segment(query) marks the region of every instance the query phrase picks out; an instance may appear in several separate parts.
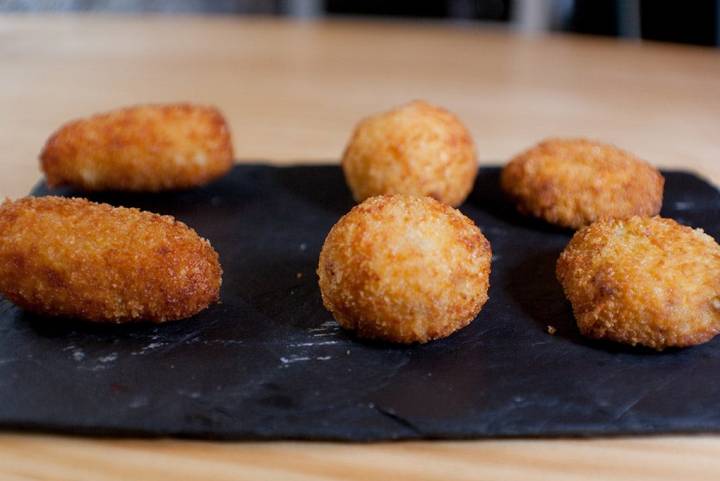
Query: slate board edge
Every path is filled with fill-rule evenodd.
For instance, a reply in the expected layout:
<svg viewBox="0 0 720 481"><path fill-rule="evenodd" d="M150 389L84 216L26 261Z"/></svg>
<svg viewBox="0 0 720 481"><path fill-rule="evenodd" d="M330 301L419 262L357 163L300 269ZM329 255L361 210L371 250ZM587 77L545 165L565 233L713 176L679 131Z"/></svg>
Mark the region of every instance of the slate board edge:
<svg viewBox="0 0 720 481"><path fill-rule="evenodd" d="M0 429L3 434L35 434L62 435L103 439L172 439L229 442L271 442L275 441L334 442L357 444L392 442L429 441L472 441L517 440L586 439L603 439L678 436L696 436L720 434L720 429L709 429L702 426L655 429L651 427L639 428L630 433L626 429L610 430L605 428L600 429L584 426L568 427L568 429L538 433L509 434L505 431L500 433L485 433L481 435L470 435L462 433L430 434L402 434L390 436L386 434L372 434L350 437L341 434L307 433L300 435L279 435L270 433L249 431L245 432L220 433L211 431L203 432L168 431L162 432L139 429L83 427L32 423L8 423L0 422Z"/></svg>

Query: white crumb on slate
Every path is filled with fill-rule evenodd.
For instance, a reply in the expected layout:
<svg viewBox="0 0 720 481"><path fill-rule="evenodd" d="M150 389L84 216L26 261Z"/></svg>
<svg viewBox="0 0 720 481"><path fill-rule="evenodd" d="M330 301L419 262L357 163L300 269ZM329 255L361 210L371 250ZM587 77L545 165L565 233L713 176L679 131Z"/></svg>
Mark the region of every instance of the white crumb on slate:
<svg viewBox="0 0 720 481"><path fill-rule="evenodd" d="M99 358L98 359L99 362L104 364L106 363L110 363L118 359L118 353L114 352L105 356L103 356Z"/></svg>
<svg viewBox="0 0 720 481"><path fill-rule="evenodd" d="M325 321L317 327L309 328L308 331L313 338L318 338L331 336L335 336L340 329L338 324L333 321Z"/></svg>
<svg viewBox="0 0 720 481"><path fill-rule="evenodd" d="M148 352L164 346L167 344L164 342L152 342L145 346L141 349L139 351L135 351L131 352L131 355L142 355L147 353ZM159 337L154 335L153 339L157 339Z"/></svg>
<svg viewBox="0 0 720 481"><path fill-rule="evenodd" d="M188 391L180 389L177 392L178 395L187 397L193 399L197 399L201 397L201 393L196 391Z"/></svg>
<svg viewBox="0 0 720 481"><path fill-rule="evenodd" d="M311 347L329 345L333 345L338 343L338 341L319 341L317 342L309 342L297 343L293 343L288 346L292 347Z"/></svg>
<svg viewBox="0 0 720 481"><path fill-rule="evenodd" d="M315 357L309 356L292 356L284 357L279 357L282 364L281 367L286 367L290 364L301 362L306 362L315 360L320 361L326 361L332 359L332 356L319 356Z"/></svg>
<svg viewBox="0 0 720 481"><path fill-rule="evenodd" d="M291 364L291 363L307 361L311 360L311 358L307 356L291 356L287 357L280 357L280 361L284 364Z"/></svg>
<svg viewBox="0 0 720 481"><path fill-rule="evenodd" d="M674 208L677 210L683 211L692 209L695 207L695 203L691 201L679 201L674 203Z"/></svg>
<svg viewBox="0 0 720 481"><path fill-rule="evenodd" d="M137 396L131 400L128 406L132 409L135 409L146 406L148 403L147 397L143 396Z"/></svg>

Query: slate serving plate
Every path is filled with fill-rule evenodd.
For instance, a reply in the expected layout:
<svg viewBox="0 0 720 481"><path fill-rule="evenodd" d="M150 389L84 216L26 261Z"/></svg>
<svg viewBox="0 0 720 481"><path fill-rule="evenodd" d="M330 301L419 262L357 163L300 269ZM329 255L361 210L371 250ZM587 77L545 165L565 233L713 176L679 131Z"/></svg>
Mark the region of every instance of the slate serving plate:
<svg viewBox="0 0 720 481"><path fill-rule="evenodd" d="M314 271L321 246L328 229L353 205L338 166L303 166L282 168L243 164L221 180L203 189L165 194L101 194L91 199L175 215L214 243L225 271L221 302L192 319L163 325L98 326L33 316L3 300L0 304L0 428L106 435L173 436L221 439L325 439L359 441L399 439L438 439L534 436L577 436L720 431L720 340L690 349L657 353L586 340L577 333L570 309L554 276L554 262L572 234L517 215L499 193L497 168L481 168L473 194L460 210L476 221L493 245L494 257L489 301L472 325L446 339L420 346L402 347L360 342L340 331L322 305ZM688 173L668 172L664 214L719 237L720 194L708 183ZM33 194L46 195L49 191L41 184ZM548 324L558 328L553 337L545 331ZM79 194L65 189L61 195Z"/></svg>

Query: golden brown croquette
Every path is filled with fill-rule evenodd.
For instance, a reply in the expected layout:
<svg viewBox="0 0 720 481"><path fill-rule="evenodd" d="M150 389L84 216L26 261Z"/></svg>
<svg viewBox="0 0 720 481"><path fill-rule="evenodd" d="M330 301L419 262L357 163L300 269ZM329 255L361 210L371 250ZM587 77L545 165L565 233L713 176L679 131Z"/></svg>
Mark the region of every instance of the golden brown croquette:
<svg viewBox="0 0 720 481"><path fill-rule="evenodd" d="M580 331L588 337L610 340L634 345L638 344L659 350L669 347L690 346L708 341L720 331L720 246L701 230L680 225L673 220L658 217L644 218L636 216L626 220L609 220L599 221L577 232L559 258L557 265L557 276L572 306Z"/></svg>
<svg viewBox="0 0 720 481"><path fill-rule="evenodd" d="M507 164L502 172L501 183L503 188L517 203L518 210L564 227L579 228L600 219L609 218L627 218L634 215L647 216L658 215L662 203L664 179L657 169L629 153L614 146L584 139L548 139L518 155Z"/></svg>
<svg viewBox="0 0 720 481"><path fill-rule="evenodd" d="M426 195L452 206L461 204L472 189L478 168L474 144L468 131L456 116L445 110L422 101L415 101L390 111L372 116L361 121L355 130L344 153L342 165L346 179L356 201L361 201L372 196L384 194L395 194Z"/></svg>
<svg viewBox="0 0 720 481"><path fill-rule="evenodd" d="M457 210L428 197L395 195L372 197L355 207L337 222L328 235L321 251L318 270L320 288L324 304L342 327L355 332L361 337L399 343L425 342L447 336L470 323L477 315L488 298L491 251L490 244L473 222Z"/></svg>
<svg viewBox="0 0 720 481"><path fill-rule="evenodd" d="M233 152L229 130L226 121L217 109L211 107L177 104L173 105L148 105L126 108L70 122L62 127L51 136L40 156L41 164L49 186L71 185L82 189L94 191L104 190L152 191L185 188L201 185L223 175L233 166Z"/></svg>
<svg viewBox="0 0 720 481"><path fill-rule="evenodd" d="M45 197L29 197L14 201L5 201L0 207L0 292L13 302L26 310L46 315L76 318L93 321L117 323L140 320L160 322L192 316L218 300L222 273L217 254L209 244L184 224L169 216L162 216L130 208L117 208L77 198Z"/></svg>

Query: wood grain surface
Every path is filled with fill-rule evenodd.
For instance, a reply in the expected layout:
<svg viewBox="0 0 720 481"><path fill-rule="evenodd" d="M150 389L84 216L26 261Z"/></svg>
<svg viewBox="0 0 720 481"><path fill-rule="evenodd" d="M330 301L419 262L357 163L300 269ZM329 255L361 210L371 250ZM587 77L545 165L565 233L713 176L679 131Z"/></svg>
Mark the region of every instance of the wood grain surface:
<svg viewBox="0 0 720 481"><path fill-rule="evenodd" d="M423 98L453 110L465 121L475 137L481 162L498 163L546 136L583 135L615 143L660 166L693 169L720 183L720 55L717 50L568 36L523 37L499 29L431 24L337 21L298 23L259 18L142 17L66 16L0 16L0 196L22 197L40 177L37 156L49 134L69 119L124 105L148 102L185 101L217 104L231 123L238 161L299 162L336 162L355 122L365 115L414 98ZM110 440L11 433L0 436L0 480L234 480L257 479L300 480L362 479L427 480L453 479L556 480L595 479L718 479L720 475L720 438L711 436L583 440L527 440L389 443L366 445L288 442L278 443L218 443L169 440Z"/></svg>

